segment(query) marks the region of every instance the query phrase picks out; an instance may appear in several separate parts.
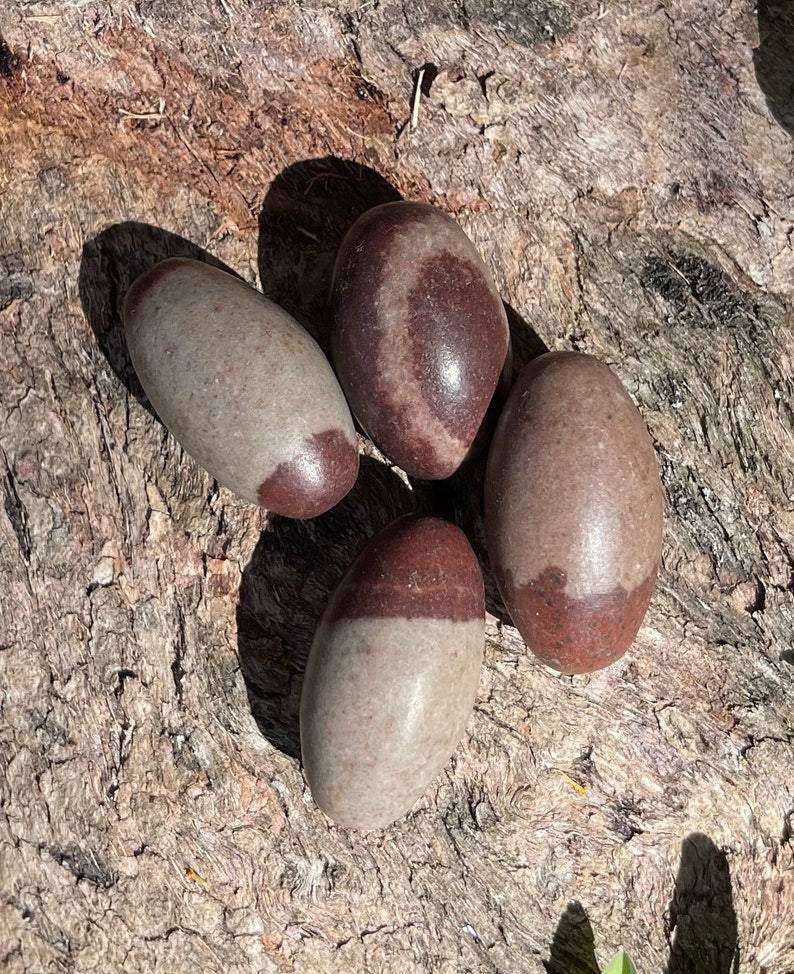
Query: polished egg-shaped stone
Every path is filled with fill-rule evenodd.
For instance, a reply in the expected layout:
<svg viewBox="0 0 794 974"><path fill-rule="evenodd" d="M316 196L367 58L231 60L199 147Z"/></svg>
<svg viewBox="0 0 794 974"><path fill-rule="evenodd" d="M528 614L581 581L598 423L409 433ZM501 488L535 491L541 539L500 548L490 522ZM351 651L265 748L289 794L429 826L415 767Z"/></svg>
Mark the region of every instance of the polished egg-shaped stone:
<svg viewBox="0 0 794 974"><path fill-rule="evenodd" d="M653 591L660 558L663 526L663 497L654 449L642 416L616 376L606 365L589 355L555 351L531 361L518 377L499 420L488 458L485 495L485 528L491 564L506 607L529 648L548 665L568 674L598 670L621 657L635 638Z"/></svg>
<svg viewBox="0 0 794 974"><path fill-rule="evenodd" d="M216 480L247 500L289 517L310 519L334 506L352 487L358 472L357 438L344 395L323 352L305 330L282 309L236 277L201 261L173 258L160 263L135 281L126 296L124 312L125 333L131 359L151 405L177 440Z"/></svg>
<svg viewBox="0 0 794 974"><path fill-rule="evenodd" d="M463 734L474 704L484 648L484 592L481 570L472 549L460 529L438 518L407 514L378 532L353 564L330 599L315 636L307 664L300 708L301 748L305 774L316 803L331 819L344 826L366 829L383 828L408 811L444 767Z"/></svg>
<svg viewBox="0 0 794 974"><path fill-rule="evenodd" d="M337 255L330 295L332 360L355 416L380 449L411 476L428 480L450 477L469 455L500 380L509 347L509 330L504 307L489 273L471 241L453 219L432 206L411 202L393 202L376 207L363 214L349 230Z"/></svg>

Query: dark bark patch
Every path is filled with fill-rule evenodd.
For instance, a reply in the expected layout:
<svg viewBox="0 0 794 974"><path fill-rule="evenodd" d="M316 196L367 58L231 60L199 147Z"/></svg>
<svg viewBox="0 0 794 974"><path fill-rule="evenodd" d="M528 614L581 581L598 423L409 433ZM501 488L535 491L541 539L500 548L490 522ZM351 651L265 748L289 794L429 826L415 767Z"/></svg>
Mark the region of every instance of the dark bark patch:
<svg viewBox="0 0 794 974"><path fill-rule="evenodd" d="M33 295L33 285L32 280L25 268L22 258L16 255L0 256L0 312L8 307L12 302L17 300L24 301L29 300Z"/></svg>
<svg viewBox="0 0 794 974"><path fill-rule="evenodd" d="M645 830L639 824L641 812L639 804L633 797L622 797L612 804L611 811L611 829L625 842L630 841L634 836L643 834Z"/></svg>
<svg viewBox="0 0 794 974"><path fill-rule="evenodd" d="M597 10L596 0L469 0L449 3L444 0L425 0L418 3L404 4L403 9L409 26L417 33L432 25L469 30L479 24L499 31L515 43L527 47L552 42L573 32L582 18Z"/></svg>
<svg viewBox="0 0 794 974"><path fill-rule="evenodd" d="M17 491L16 480L10 467L6 460L6 487L4 499L4 506L6 514L16 537L25 564L29 564L32 547L30 535L28 529L28 515L27 510Z"/></svg>
<svg viewBox="0 0 794 974"><path fill-rule="evenodd" d="M10 81L16 77L19 67L19 58L14 54L0 35L0 78Z"/></svg>
<svg viewBox="0 0 794 974"><path fill-rule="evenodd" d="M58 863L69 870L79 880L85 880L100 888L110 889L117 883L118 877L106 864L102 858L93 850L82 847L76 843L71 843L65 847L55 844L49 846L47 850Z"/></svg>
<svg viewBox="0 0 794 974"><path fill-rule="evenodd" d="M668 304L683 323L699 326L724 325L730 327L739 325L747 319L748 313L730 278L718 268L696 255L673 255L665 260L653 254L647 258L641 276L641 283L649 290L657 294Z"/></svg>

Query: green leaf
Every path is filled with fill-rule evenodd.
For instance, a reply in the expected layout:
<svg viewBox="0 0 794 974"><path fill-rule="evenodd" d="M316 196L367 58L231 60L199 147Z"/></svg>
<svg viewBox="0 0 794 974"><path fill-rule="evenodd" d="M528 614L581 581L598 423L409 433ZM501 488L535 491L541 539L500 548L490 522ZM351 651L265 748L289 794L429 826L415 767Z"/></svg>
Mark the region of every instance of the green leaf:
<svg viewBox="0 0 794 974"><path fill-rule="evenodd" d="M621 949L612 959L604 970L602 974L637 974L635 966L629 956Z"/></svg>

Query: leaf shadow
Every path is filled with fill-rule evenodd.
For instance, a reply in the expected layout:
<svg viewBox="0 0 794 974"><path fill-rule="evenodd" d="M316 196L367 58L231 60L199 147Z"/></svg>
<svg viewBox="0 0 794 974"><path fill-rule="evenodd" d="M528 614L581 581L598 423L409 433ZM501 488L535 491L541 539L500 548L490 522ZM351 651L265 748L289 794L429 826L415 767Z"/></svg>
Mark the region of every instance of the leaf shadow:
<svg viewBox="0 0 794 974"><path fill-rule="evenodd" d="M593 930L586 912L579 901L571 901L559 921L552 941L549 959L544 964L547 974L599 974L600 969L596 959Z"/></svg>
<svg viewBox="0 0 794 974"><path fill-rule="evenodd" d="M730 872L726 855L709 837L701 833L691 833L682 840L681 856L672 899L669 907L668 938L671 943L670 955L665 974L734 974L739 967L738 930L736 913L733 905Z"/></svg>

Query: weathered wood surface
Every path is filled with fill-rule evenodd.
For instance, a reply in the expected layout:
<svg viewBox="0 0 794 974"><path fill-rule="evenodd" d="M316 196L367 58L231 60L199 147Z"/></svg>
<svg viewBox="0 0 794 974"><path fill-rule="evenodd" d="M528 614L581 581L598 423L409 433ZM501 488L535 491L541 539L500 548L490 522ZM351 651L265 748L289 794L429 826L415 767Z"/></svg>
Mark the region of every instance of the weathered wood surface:
<svg viewBox="0 0 794 974"><path fill-rule="evenodd" d="M794 971L794 774L794 439L792 435L794 231L790 20L783 0L663 0L498 0L249 4L243 0L23 3L0 1L0 483L0 965L5 971L246 971L489 972L592 971L623 943L646 973ZM639 404L656 442L668 503L663 573L638 642L624 662L590 678L561 679L531 660L492 595L486 665L468 740L413 814L382 834L354 835L328 825L309 800L295 753L300 673L318 612L357 546L395 512L444 501L436 492L412 491L376 458L366 459L358 488L336 511L309 524L272 521L218 488L168 437L136 387L118 330L120 302L132 276L165 254L206 252L257 283L322 336L322 297L336 241L358 211L397 194L437 203L455 216L479 246L510 306L520 360L545 346L586 350L610 361ZM453 505L476 535L476 486L457 483ZM417 128L408 125L417 70L426 65Z"/></svg>

